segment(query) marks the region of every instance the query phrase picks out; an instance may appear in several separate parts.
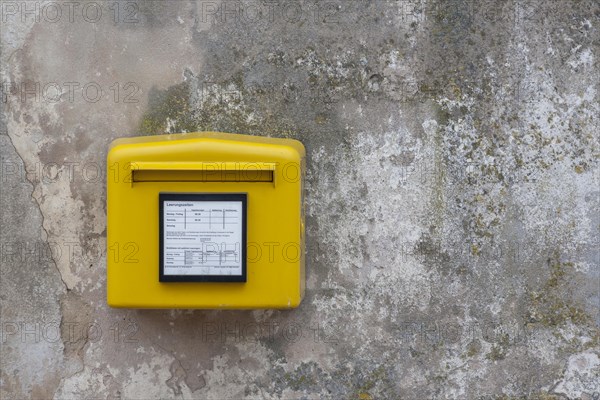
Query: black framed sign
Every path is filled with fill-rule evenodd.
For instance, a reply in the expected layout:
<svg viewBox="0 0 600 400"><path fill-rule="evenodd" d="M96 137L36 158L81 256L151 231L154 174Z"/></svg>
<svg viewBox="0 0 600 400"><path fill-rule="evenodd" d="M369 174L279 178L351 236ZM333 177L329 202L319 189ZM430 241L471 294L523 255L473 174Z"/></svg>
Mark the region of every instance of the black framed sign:
<svg viewBox="0 0 600 400"><path fill-rule="evenodd" d="M247 226L247 193L159 193L159 282L247 282L246 264Z"/></svg>

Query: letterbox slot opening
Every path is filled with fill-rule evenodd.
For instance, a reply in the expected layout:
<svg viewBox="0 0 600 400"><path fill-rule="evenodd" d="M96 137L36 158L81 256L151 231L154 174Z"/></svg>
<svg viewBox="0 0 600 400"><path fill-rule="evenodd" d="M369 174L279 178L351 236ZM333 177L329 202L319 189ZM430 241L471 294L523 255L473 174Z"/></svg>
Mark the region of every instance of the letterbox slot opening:
<svg viewBox="0 0 600 400"><path fill-rule="evenodd" d="M275 177L275 164L263 162L131 162L131 168L132 174L131 178L132 182L183 182L187 181L194 182L270 182L274 183Z"/></svg>
<svg viewBox="0 0 600 400"><path fill-rule="evenodd" d="M147 170L134 170L132 173L132 181L135 182L224 182L273 182L273 171L259 171L255 170L247 171L234 170L222 171L208 171L186 170L173 171Z"/></svg>

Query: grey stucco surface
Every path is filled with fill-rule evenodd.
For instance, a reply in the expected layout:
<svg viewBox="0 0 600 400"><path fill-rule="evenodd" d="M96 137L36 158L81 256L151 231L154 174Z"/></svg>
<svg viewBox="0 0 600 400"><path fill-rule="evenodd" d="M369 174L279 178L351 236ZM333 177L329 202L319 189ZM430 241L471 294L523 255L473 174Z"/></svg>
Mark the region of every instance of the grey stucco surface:
<svg viewBox="0 0 600 400"><path fill-rule="evenodd" d="M1 39L2 114L1 251L0 292L1 311L0 398L76 399L231 398L474 399L598 399L600 395L599 147L600 117L600 4L594 0L536 1L280 1L152 1L2 2ZM300 307L292 311L121 310L106 306L106 256L105 160L108 144L117 137L209 130L300 139L307 148L307 294Z"/></svg>

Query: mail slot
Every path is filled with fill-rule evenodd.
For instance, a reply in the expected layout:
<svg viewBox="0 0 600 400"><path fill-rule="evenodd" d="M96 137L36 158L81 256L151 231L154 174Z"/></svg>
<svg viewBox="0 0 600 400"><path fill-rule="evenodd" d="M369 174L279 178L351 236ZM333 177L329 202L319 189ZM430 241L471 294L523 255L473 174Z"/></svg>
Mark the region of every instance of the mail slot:
<svg viewBox="0 0 600 400"><path fill-rule="evenodd" d="M131 164L132 174L132 181L142 182L146 181L187 181L210 182L223 182L227 181L240 182L273 182L274 177L275 163L241 162L168 162L164 163L150 162L138 162Z"/></svg>
<svg viewBox="0 0 600 400"><path fill-rule="evenodd" d="M112 307L147 308L293 308L299 306L304 294L305 281L304 206L303 185L305 170L305 150L300 141L211 132L116 139L111 145L107 161L107 302Z"/></svg>

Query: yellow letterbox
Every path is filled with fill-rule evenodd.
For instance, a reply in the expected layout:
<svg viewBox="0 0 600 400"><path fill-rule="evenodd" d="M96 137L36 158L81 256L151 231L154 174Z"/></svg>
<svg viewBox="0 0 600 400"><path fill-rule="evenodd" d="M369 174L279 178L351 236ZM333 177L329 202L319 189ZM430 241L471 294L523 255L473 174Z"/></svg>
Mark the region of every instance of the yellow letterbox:
<svg viewBox="0 0 600 400"><path fill-rule="evenodd" d="M303 187L305 150L300 141L208 132L117 139L111 145L107 161L107 297L109 306L137 308L296 308L303 298L305 282Z"/></svg>

